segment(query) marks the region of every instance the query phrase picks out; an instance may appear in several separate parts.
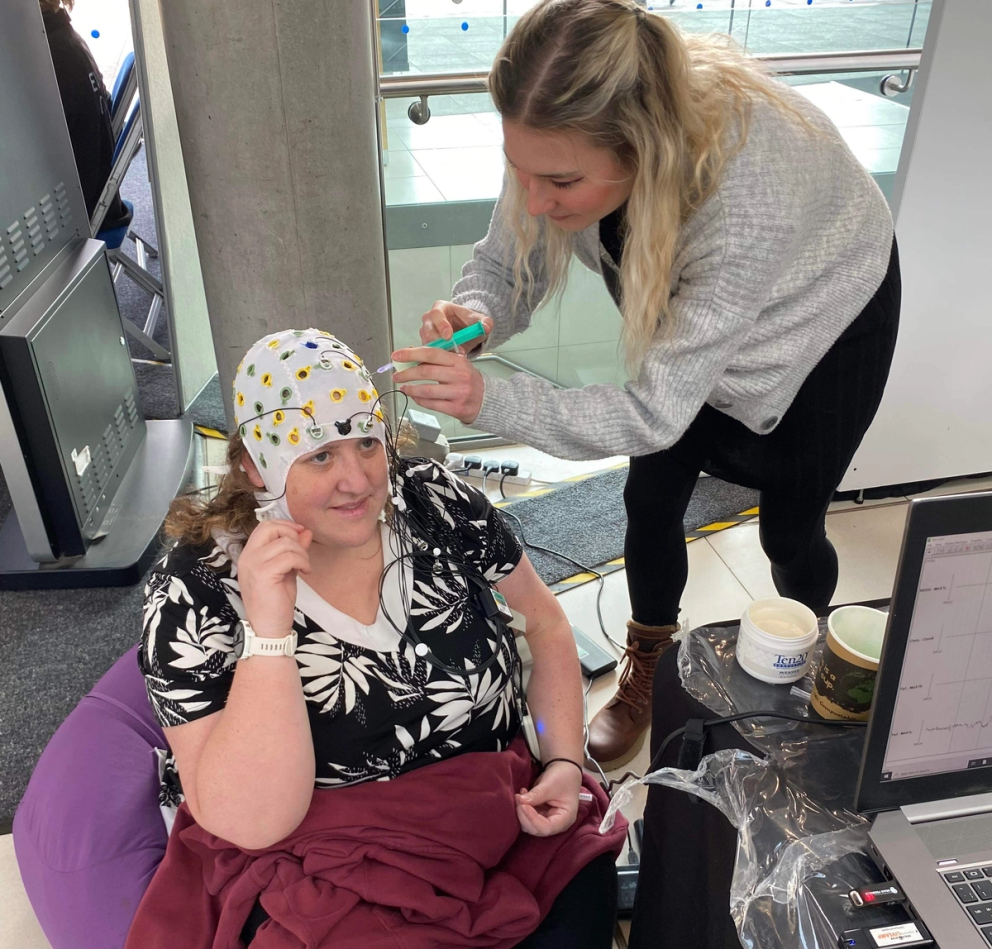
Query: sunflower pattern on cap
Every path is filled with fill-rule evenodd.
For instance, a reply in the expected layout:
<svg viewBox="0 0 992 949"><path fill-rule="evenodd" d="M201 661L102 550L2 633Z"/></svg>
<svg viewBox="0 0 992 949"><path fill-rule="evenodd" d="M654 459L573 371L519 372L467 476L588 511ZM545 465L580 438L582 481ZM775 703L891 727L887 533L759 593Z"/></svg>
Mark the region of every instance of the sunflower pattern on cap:
<svg viewBox="0 0 992 949"><path fill-rule="evenodd" d="M378 403L379 395L363 362L348 346L329 333L312 329L288 330L265 337L252 346L237 369L233 387L236 426L246 448L263 477L267 491L276 498L284 494L289 469L297 459L328 444L348 438L373 437L386 444L385 421Z"/></svg>

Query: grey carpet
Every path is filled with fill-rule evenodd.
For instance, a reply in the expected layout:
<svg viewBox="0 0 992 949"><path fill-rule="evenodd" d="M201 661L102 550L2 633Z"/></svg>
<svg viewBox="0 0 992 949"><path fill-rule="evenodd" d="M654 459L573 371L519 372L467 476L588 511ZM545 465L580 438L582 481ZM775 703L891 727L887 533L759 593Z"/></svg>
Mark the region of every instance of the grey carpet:
<svg viewBox="0 0 992 949"><path fill-rule="evenodd" d="M564 553L585 566L596 567L622 556L627 517L623 502L623 491L628 469L623 468L606 472L560 488L548 494L515 502L503 508L519 517L528 542ZM759 492L712 478L702 477L697 483L684 519L685 530L690 531L757 506ZM542 580L550 585L580 572L575 564L539 551L528 549L527 553ZM510 519L511 526L519 537L520 527Z"/></svg>
<svg viewBox="0 0 992 949"><path fill-rule="evenodd" d="M3 592L0 596L0 826L12 817L37 760L55 730L104 672L140 638L143 582L132 587L38 592Z"/></svg>

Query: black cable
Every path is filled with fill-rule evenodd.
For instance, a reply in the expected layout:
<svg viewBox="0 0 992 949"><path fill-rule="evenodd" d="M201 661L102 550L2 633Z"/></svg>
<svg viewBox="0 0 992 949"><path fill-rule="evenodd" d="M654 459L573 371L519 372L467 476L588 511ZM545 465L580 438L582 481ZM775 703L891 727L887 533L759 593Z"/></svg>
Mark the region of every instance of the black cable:
<svg viewBox="0 0 992 949"><path fill-rule="evenodd" d="M618 643L607 631L602 612L601 603L603 592L605 588L605 575L599 571L582 563L567 555L555 550L528 541L525 534L523 525L519 517L505 508L501 508L500 512L504 515L510 517L518 526L521 542L527 547L559 558L579 567L583 571L593 575L597 578L599 585L596 600L596 611L601 630L609 642L621 652L626 649L626 644ZM505 479L510 476L505 473L500 480L499 487L501 496L505 501L507 497L504 488Z"/></svg>
<svg viewBox="0 0 992 949"><path fill-rule="evenodd" d="M389 570L398 568L407 560L415 567L419 561L431 571L441 570L452 584L465 590L465 600L459 606L470 609L472 596L492 589L491 585L476 564L459 560L448 551L459 549L454 527L437 518L427 519L421 512L434 510L435 500L430 491L416 478L403 478L399 485L399 473L403 460L398 451L399 431L410 402L409 397L401 393L406 400L394 433L387 423L385 445L390 476L390 485L397 516L392 519L391 531L400 551L388 564L383 550L384 563L379 582L379 603L383 616L404 641L412 645L417 655L447 675L466 679L484 673L505 653L511 663L519 664L507 642L513 638L503 621L483 616L496 638L492 655L467 669L449 665L432 655L413 630L407 616L400 625L390 616L384 600L383 591ZM407 587L405 571L401 569L398 579L402 603L412 602L412 594ZM372 407L373 413L385 396L400 390L391 390L381 394ZM441 465L438 470L452 474Z"/></svg>
<svg viewBox="0 0 992 949"><path fill-rule="evenodd" d="M732 723L750 718L772 718L811 724L838 727L867 727L867 722L816 720L797 714L765 710L759 710L704 720L703 725L704 729L717 725ZM658 770L664 753L671 742L685 733L686 727L684 726L673 731L665 737L647 768L648 774ZM608 795L612 796L613 788L631 778L642 780L641 776L633 772L627 772L621 778L611 781L605 789Z"/></svg>

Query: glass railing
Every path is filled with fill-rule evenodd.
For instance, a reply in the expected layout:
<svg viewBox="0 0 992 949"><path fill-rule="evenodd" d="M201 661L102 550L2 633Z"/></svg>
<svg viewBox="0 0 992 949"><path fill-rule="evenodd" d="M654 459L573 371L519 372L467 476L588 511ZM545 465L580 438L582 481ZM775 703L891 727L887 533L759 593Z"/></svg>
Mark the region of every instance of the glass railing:
<svg viewBox="0 0 992 949"><path fill-rule="evenodd" d="M423 312L437 299L448 299L475 241L483 237L504 176L501 123L481 82L504 36L533 0L380 0L383 89L393 85L383 102L383 164L394 342L399 345L415 341ZM822 52L919 50L929 21L930 0L717 0L661 2L646 5L677 20L685 30L729 32L757 56L774 60L788 53L805 57ZM540 309L529 328L497 350L506 361L566 386L625 381L619 350L620 316L600 278L575 263L563 298ZM809 61L800 61L803 74L783 77L828 114L890 200L913 91L905 70L892 66L899 58L885 55L888 68L841 72L832 60L821 75L811 74ZM418 125L409 115L411 105L423 106L418 96L392 97L401 79L455 73L461 77L458 92L428 96L429 120ZM449 439L475 434L454 420L441 418ZM509 365L489 360L482 371L506 375L515 370ZM893 87L909 86L906 92L883 96L879 86L891 74Z"/></svg>

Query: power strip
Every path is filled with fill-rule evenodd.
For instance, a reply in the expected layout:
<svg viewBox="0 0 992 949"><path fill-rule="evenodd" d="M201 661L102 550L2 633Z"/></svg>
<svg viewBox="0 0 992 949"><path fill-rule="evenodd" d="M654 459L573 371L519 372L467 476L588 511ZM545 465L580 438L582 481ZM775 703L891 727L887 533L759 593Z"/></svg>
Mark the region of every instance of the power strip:
<svg viewBox="0 0 992 949"><path fill-rule="evenodd" d="M492 486L498 486L502 480L503 485L510 484L522 486L530 486L532 479L531 471L521 471L516 475L506 475L504 481L504 476L498 472L491 473L485 478L487 487ZM462 474L461 477L471 479L481 483L483 479L483 472L479 469L474 469Z"/></svg>

